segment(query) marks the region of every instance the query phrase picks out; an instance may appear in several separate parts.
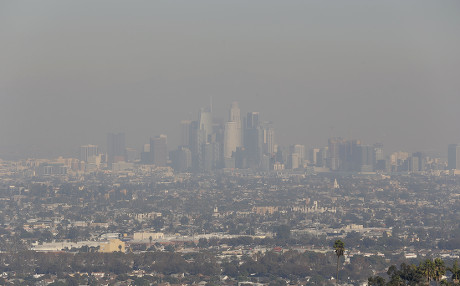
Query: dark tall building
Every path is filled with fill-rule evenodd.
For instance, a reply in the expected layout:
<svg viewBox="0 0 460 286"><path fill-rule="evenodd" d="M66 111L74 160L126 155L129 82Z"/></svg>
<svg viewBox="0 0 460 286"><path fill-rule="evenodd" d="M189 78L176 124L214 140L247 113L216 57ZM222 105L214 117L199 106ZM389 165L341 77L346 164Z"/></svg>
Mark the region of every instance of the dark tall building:
<svg viewBox="0 0 460 286"><path fill-rule="evenodd" d="M328 155L327 165L332 171L336 171L339 170L341 163L341 156L342 158L346 148L343 147L346 141L346 140L343 139L339 137L334 137L336 138L332 138L328 139L328 147L329 153L328 151L329 157Z"/></svg>
<svg viewBox="0 0 460 286"><path fill-rule="evenodd" d="M167 136L165 135L161 135L150 139L150 152L152 156L153 162L153 164L159 167L163 167L167 165L168 155L167 140Z"/></svg>
<svg viewBox="0 0 460 286"><path fill-rule="evenodd" d="M358 145L355 147L355 151L353 155L354 166L354 170L352 171L363 172L372 172L374 168L373 169L374 157L374 148L373 146L365 145Z"/></svg>
<svg viewBox="0 0 460 286"><path fill-rule="evenodd" d="M246 123L246 128L248 129L257 128L259 125L259 112L250 112L247 114Z"/></svg>
<svg viewBox="0 0 460 286"><path fill-rule="evenodd" d="M181 146L176 150L170 152L170 157L172 164L173 169L176 171L182 172L189 171L192 165L192 155L190 150L186 147Z"/></svg>
<svg viewBox="0 0 460 286"><path fill-rule="evenodd" d="M204 130L200 128L198 121L192 121L190 125L189 138L189 148L192 154L192 167L193 171L198 171L203 170L204 162L203 154L203 150L202 146L206 141L206 134Z"/></svg>
<svg viewBox="0 0 460 286"><path fill-rule="evenodd" d="M452 144L448 145L448 169L451 170L456 169L460 169L460 145L458 144Z"/></svg>
<svg viewBox="0 0 460 286"><path fill-rule="evenodd" d="M107 162L109 167L111 167L112 163L115 163L121 161L125 161L126 144L125 139L125 134L123 133L109 133L107 137Z"/></svg>
<svg viewBox="0 0 460 286"><path fill-rule="evenodd" d="M257 169L259 168L263 153L263 131L259 124L259 112L248 112L246 119L246 124L244 134L244 147L246 152L247 160L247 167L253 169Z"/></svg>

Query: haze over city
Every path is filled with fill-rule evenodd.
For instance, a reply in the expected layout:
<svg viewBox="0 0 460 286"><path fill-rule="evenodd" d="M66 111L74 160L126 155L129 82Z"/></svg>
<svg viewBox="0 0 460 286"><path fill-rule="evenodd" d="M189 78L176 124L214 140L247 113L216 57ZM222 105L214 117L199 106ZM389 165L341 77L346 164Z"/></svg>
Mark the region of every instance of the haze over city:
<svg viewBox="0 0 460 286"><path fill-rule="evenodd" d="M220 286L329 286L460 285L460 1L392 0L242 1L48 0L38 1L0 0L0 285L61 286L71 285Z"/></svg>
<svg viewBox="0 0 460 286"><path fill-rule="evenodd" d="M183 2L109 1L51 1L29 2L3 1L0 5L0 36L2 40L0 56L0 157L40 157L75 154L83 143L105 146L107 132L125 132L128 146L139 149L153 136L166 133L170 150L179 144L180 120L197 118L200 107L208 106L210 96L213 101L213 116L225 120L231 103L238 100L242 113L258 110L262 119L273 121L276 132L276 143L281 145L302 144L308 147L326 146L328 138L336 136L359 139L368 144L382 142L388 151L422 151L446 157L448 144L460 142L459 121L460 91L460 22L458 1L384 1L371 3L367 1L289 1L232 1L226 2L204 1Z"/></svg>

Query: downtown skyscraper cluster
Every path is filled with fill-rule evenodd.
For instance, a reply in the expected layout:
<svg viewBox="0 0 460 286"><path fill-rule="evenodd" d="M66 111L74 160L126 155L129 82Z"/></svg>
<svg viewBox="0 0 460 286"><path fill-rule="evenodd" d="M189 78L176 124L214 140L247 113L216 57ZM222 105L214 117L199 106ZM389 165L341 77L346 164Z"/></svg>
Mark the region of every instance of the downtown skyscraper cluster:
<svg viewBox="0 0 460 286"><path fill-rule="evenodd" d="M171 151L168 147L167 135L162 134L150 138L149 142L143 145L140 152L132 148L126 147L125 133L110 133L107 137L107 148L104 154L97 145L83 145L80 149L80 159L78 164L72 164L72 169L84 170L85 172L102 169L117 171L132 169L139 165L149 165L153 167L171 167L177 172L207 172L219 169L245 169L255 171L302 170L307 173L336 172L350 173L395 172L423 172L431 170L444 170L447 166L438 158L430 158L422 152L409 153L400 151L385 157L382 142L371 145L363 144L360 140L335 137L330 138L325 146L308 150L301 144L278 146L275 141L275 132L272 121L262 121L259 112L251 111L243 115L237 102L232 102L224 119L213 113L212 104L200 109L195 120L184 120L180 122L180 142L178 147ZM449 146L449 169L458 169L459 150L457 143Z"/></svg>
<svg viewBox="0 0 460 286"><path fill-rule="evenodd" d="M242 117L238 102L233 102L229 110L228 117L225 122L218 122L213 119L212 108L211 106L201 109L197 120L185 120L181 122L181 143L177 150L172 151L170 154L171 164L174 169L180 171L209 171L214 169L227 168L237 168L244 169L248 168L256 170L269 170L274 158L275 152L274 130L271 123L260 121L258 112L248 112L246 117Z"/></svg>

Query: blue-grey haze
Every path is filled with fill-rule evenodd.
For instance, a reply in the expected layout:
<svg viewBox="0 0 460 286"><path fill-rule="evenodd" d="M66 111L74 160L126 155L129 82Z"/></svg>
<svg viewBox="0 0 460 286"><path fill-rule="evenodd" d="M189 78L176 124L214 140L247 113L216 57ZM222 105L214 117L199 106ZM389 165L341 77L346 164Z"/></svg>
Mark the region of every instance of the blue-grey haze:
<svg viewBox="0 0 460 286"><path fill-rule="evenodd" d="M274 121L278 144L304 144L311 147L327 145L327 137L336 136L360 139L366 143L383 142L387 150L427 151L446 156L447 144L460 141L460 1L274 1L270 0L242 1L27 1L5 0L0 2L0 156L43 156L75 153L82 144L98 144L104 147L107 132L126 132L128 145L139 149L152 135L167 134L171 147L179 143L179 120L196 118L199 108L208 104L209 96L213 97L215 116L225 118L232 101L239 101L242 112L260 111L263 119Z"/></svg>

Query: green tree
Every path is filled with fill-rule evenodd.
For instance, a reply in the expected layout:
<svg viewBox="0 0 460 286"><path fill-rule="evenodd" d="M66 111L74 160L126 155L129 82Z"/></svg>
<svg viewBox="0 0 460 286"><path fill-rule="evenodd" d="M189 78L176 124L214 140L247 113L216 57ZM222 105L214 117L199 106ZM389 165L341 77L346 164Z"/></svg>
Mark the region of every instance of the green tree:
<svg viewBox="0 0 460 286"><path fill-rule="evenodd" d="M286 240L290 238L291 233L291 229L289 225L285 225L284 223L284 225L280 225L275 228L276 238L282 240Z"/></svg>
<svg viewBox="0 0 460 286"><path fill-rule="evenodd" d="M368 286L385 286L385 279L383 277L379 276L375 276L373 277L369 277L368 280Z"/></svg>
<svg viewBox="0 0 460 286"><path fill-rule="evenodd" d="M337 256L337 271L336 280L336 284L338 284L339 272L339 262L340 256L344 256L345 248L345 243L340 240L336 240L333 246L335 252Z"/></svg>
<svg viewBox="0 0 460 286"><path fill-rule="evenodd" d="M440 281L442 276L446 273L446 267L444 261L440 258L436 258L434 261L434 278L439 286L439 284Z"/></svg>
<svg viewBox="0 0 460 286"><path fill-rule="evenodd" d="M426 279L426 283L429 284L432 279L435 275L435 266L434 262L430 259L427 259L419 264L419 269L423 275Z"/></svg>
<svg viewBox="0 0 460 286"><path fill-rule="evenodd" d="M458 260L454 261L453 266L446 269L452 273L452 279L454 283L458 283L459 282L458 278L459 280L460 273L460 269L458 265Z"/></svg>
<svg viewBox="0 0 460 286"><path fill-rule="evenodd" d="M413 264L409 265L410 264L401 263L399 271L395 265L390 266L386 274L390 277L390 281L386 284L390 286L409 285L419 285L424 280L424 276L421 273L419 268Z"/></svg>

